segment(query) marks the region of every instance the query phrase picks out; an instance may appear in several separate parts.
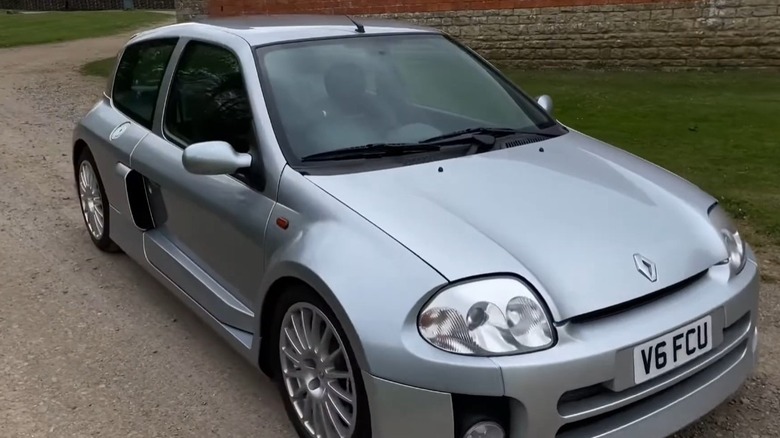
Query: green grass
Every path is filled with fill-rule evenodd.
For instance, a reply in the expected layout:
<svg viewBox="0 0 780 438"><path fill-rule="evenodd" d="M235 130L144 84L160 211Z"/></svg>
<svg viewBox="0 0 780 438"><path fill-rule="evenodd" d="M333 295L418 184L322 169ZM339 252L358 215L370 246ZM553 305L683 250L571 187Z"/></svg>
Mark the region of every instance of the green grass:
<svg viewBox="0 0 780 438"><path fill-rule="evenodd" d="M80 68L80 72L85 75L91 76L95 76L107 78L111 71L117 58L111 56L110 58L100 59L85 64Z"/></svg>
<svg viewBox="0 0 780 438"><path fill-rule="evenodd" d="M90 11L88 12L55 12L36 14L0 14L0 48L57 42L110 35L169 21L172 17L162 13L142 11Z"/></svg>
<svg viewBox="0 0 780 438"><path fill-rule="evenodd" d="M560 121L575 129L629 151L658 164L686 178L717 197L725 207L743 226L752 242L780 244L780 74L758 72L682 73L647 72L508 72L512 80L533 96L548 94L553 97L556 115Z"/></svg>
<svg viewBox="0 0 780 438"><path fill-rule="evenodd" d="M572 128L627 150L664 167L691 181L715 196L740 224L751 243L759 246L767 243L780 245L780 75L769 72L672 73L658 72L601 72L507 71L510 78L532 96L550 94L553 98L557 118ZM81 70L86 74L107 75L114 62L111 58L86 64Z"/></svg>

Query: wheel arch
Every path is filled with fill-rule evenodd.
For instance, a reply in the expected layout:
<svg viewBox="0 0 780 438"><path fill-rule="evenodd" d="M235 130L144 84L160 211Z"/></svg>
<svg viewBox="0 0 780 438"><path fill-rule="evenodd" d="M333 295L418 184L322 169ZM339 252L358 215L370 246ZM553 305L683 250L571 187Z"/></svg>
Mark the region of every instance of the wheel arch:
<svg viewBox="0 0 780 438"><path fill-rule="evenodd" d="M90 237L94 244L102 251L112 253L117 253L122 251L120 247L112 240L111 233L111 219L110 204L105 184L95 157L93 152L85 140L78 138L74 142L72 152L72 159L74 180L73 181L75 189L79 197L81 197L80 180L80 164L82 161L82 157L86 156L83 161L89 162L91 168L100 190L100 194L103 204L103 234L98 238L91 234ZM82 213L84 208L82 204Z"/></svg>
<svg viewBox="0 0 780 438"><path fill-rule="evenodd" d="M265 295L261 309L260 316L260 326L259 337L261 338L259 351L258 364L261 370L268 376L274 378L273 367L270 361L272 358L270 350L272 343L269 339L264 340L263 338L269 336L273 328L272 326L274 314L278 302L284 291L292 287L298 286L311 287L306 283L294 276L286 276L276 280L269 288Z"/></svg>
<svg viewBox="0 0 780 438"><path fill-rule="evenodd" d="M270 377L274 377L270 360L276 360L277 356L270 350L276 343L268 337L273 331L274 314L278 302L283 293L293 287L305 287L320 297L336 315L339 324L343 330L360 368L366 370L368 366L362 344L353 324L346 311L323 279L305 266L291 262L285 263L284 269L278 269L285 272L274 276L264 295L260 309L258 336L259 340L258 359L258 365L263 372Z"/></svg>
<svg viewBox="0 0 780 438"><path fill-rule="evenodd" d="M85 140L78 138L74 143L72 149L72 162L74 170L78 163L78 160L82 153L85 149L89 149L89 146Z"/></svg>
<svg viewBox="0 0 780 438"><path fill-rule="evenodd" d="M150 204L147 195L147 188L145 179L141 174L134 170L123 166L125 170L123 177L130 215L136 227L142 230L148 230L155 227ZM77 138L73 144L72 153L72 161L74 170L76 169L80 157L85 150L92 152L87 142L81 138ZM94 170L99 173L99 169Z"/></svg>

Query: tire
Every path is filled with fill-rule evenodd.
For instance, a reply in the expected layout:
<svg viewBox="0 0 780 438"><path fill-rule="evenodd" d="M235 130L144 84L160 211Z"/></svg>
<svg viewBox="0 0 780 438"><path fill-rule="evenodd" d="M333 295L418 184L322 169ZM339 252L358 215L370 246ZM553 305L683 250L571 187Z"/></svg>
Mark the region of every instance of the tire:
<svg viewBox="0 0 780 438"><path fill-rule="evenodd" d="M288 416L301 438L326 437L322 429L315 433L315 422L326 425L335 436L350 438L371 438L370 413L361 372L352 349L338 319L320 296L306 286L294 286L283 292L277 304L271 334L275 346L270 350L273 374ZM333 333L325 350L309 348L318 344L324 337L326 324L330 327ZM334 353L335 361L321 360L329 352L334 352L339 344L345 354ZM301 396L294 404L290 394L296 393ZM303 337L299 338L291 328L295 325ZM352 425L344 421L338 412L343 412ZM304 421L302 413L308 413L308 417L315 421ZM300 323L302 316L308 327L304 330ZM319 324L313 324L314 317L320 318ZM297 358L300 365L298 369L293 366ZM347 402L347 398L353 399L351 404Z"/></svg>
<svg viewBox="0 0 780 438"><path fill-rule="evenodd" d="M79 199L82 216L87 232L95 246L102 251L112 253L121 252L120 248L110 239L110 211L109 204L99 172L93 156L88 148L84 148L78 158L74 170L77 194ZM96 210L102 218L101 225L94 219ZM91 171L91 177L86 173Z"/></svg>

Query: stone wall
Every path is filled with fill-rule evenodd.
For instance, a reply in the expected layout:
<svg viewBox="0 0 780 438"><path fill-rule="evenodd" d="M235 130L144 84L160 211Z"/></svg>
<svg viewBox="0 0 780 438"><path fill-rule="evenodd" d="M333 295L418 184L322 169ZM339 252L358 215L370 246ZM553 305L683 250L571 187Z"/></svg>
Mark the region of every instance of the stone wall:
<svg viewBox="0 0 780 438"><path fill-rule="evenodd" d="M29 11L51 11L74 10L108 10L123 9L124 0L0 0L0 9L5 9ZM174 9L174 0L133 0L135 9L146 9L169 10Z"/></svg>
<svg viewBox="0 0 780 438"><path fill-rule="evenodd" d="M464 0L443 4L436 0L310 0L293 2L286 0L177 0L178 17L182 21L207 15L218 16L265 13L330 13L391 18L437 27L462 40L492 61L500 64L525 68L647 68L673 69L766 68L780 69L780 0L643 0L518 0L482 1Z"/></svg>

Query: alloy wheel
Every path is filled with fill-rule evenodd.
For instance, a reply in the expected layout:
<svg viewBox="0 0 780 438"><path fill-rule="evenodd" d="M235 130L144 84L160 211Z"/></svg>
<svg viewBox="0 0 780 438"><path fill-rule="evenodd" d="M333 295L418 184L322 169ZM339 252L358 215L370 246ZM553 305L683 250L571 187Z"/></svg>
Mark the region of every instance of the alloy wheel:
<svg viewBox="0 0 780 438"><path fill-rule="evenodd" d="M285 391L301 424L311 437L323 438L338 437L350 437L354 431L357 417L357 398L355 380L345 346L337 331L326 315L314 305L302 301L290 306L283 318L280 331L279 348L282 376Z"/></svg>
<svg viewBox="0 0 780 438"><path fill-rule="evenodd" d="M98 180L90 161L83 160L79 168L79 193L82 210L88 230L94 239L99 240L102 238L104 231L104 213L102 196Z"/></svg>

